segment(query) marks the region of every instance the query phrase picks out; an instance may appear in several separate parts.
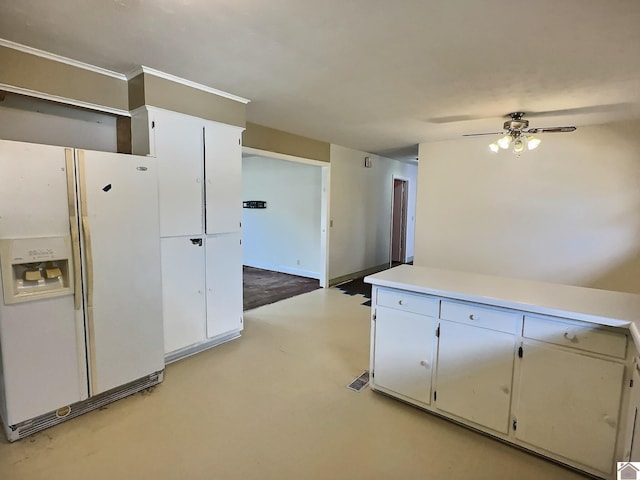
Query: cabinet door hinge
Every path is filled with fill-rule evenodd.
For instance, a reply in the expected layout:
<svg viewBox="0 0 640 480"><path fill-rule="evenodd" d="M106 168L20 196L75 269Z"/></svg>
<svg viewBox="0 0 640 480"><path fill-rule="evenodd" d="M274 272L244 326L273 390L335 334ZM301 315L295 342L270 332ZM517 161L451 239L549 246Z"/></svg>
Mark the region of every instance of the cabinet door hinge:
<svg viewBox="0 0 640 480"><path fill-rule="evenodd" d="M515 431L517 428L517 420L515 419L513 419L512 426L513 430Z"/></svg>
<svg viewBox="0 0 640 480"><path fill-rule="evenodd" d="M630 379L630 385L629 385L631 389L634 385L634 383L633 379Z"/></svg>
<svg viewBox="0 0 640 480"><path fill-rule="evenodd" d="M440 325L438 325L436 329L436 330L435 334L438 339L440 336Z"/></svg>
<svg viewBox="0 0 640 480"><path fill-rule="evenodd" d="M523 358L523 348L521 345L518 349L518 356L519 358Z"/></svg>

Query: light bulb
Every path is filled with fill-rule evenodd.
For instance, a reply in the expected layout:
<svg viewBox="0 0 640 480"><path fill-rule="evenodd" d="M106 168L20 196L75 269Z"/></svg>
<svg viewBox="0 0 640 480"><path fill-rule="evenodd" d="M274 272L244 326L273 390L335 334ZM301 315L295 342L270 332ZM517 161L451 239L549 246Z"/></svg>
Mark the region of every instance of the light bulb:
<svg viewBox="0 0 640 480"><path fill-rule="evenodd" d="M499 147L497 143L494 142L489 145L489 148L492 152L497 153L499 151Z"/></svg>
<svg viewBox="0 0 640 480"><path fill-rule="evenodd" d="M528 150L532 150L536 148L540 145L541 141L541 140L535 137L529 137L527 141L527 144Z"/></svg>
<svg viewBox="0 0 640 480"><path fill-rule="evenodd" d="M509 135L505 135L504 137L500 138L497 142L498 146L503 149L507 149L513 138Z"/></svg>
<svg viewBox="0 0 640 480"><path fill-rule="evenodd" d="M519 138L516 138L513 144L513 153L514 153L519 156L525 149L525 144L522 138L518 137Z"/></svg>

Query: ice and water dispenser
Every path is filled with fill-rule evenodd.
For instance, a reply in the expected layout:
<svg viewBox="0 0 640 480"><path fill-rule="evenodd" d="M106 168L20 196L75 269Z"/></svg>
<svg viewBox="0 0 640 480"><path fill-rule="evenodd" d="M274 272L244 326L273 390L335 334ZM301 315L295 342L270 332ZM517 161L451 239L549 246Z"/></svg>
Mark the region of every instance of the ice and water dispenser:
<svg viewBox="0 0 640 480"><path fill-rule="evenodd" d="M56 237L33 238L23 239L0 239L0 263L4 300L4 304L10 304L69 294L73 293L73 272L71 260L72 251L69 237Z"/></svg>

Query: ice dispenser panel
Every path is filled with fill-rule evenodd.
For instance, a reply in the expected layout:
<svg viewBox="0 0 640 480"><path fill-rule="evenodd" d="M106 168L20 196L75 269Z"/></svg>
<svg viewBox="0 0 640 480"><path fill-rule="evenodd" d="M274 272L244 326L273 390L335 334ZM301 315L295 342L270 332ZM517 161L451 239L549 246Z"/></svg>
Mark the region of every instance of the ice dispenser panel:
<svg viewBox="0 0 640 480"><path fill-rule="evenodd" d="M0 263L2 278L2 284L5 304L9 304L69 294L73 294L73 284L71 258L71 253L70 237L46 237L42 238L16 239L0 239Z"/></svg>

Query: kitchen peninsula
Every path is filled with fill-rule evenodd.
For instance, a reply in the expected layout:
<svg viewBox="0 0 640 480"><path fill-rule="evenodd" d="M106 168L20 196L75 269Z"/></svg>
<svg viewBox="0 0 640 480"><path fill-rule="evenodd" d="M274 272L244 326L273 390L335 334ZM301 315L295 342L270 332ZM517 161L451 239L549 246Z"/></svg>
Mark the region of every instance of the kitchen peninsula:
<svg viewBox="0 0 640 480"><path fill-rule="evenodd" d="M371 345L371 388L375 390L577 469L602 478L614 478L616 461L640 460L640 435L634 443L637 411L640 407L640 375L637 368L640 316L640 295L415 266L403 265L364 278L372 284Z"/></svg>

